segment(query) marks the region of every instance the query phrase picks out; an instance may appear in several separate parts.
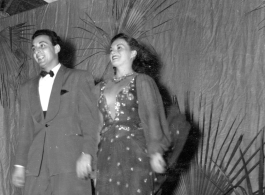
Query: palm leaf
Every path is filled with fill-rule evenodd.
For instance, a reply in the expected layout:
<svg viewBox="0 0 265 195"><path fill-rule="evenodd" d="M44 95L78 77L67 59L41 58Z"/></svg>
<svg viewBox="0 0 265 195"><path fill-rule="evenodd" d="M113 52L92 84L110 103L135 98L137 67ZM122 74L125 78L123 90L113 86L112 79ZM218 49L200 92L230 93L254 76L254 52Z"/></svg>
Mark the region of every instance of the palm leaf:
<svg viewBox="0 0 265 195"><path fill-rule="evenodd" d="M25 62L28 56L21 48L21 43L30 41L25 37L24 33L30 30L32 26L21 23L14 26L8 27L0 31L0 59L1 63L0 68L0 100L1 104L5 107L9 106L10 101L10 97L9 93L11 89L14 91L16 96L16 92L21 83L22 82L27 79L27 76L25 68Z"/></svg>
<svg viewBox="0 0 265 195"><path fill-rule="evenodd" d="M96 44L101 45L98 47L101 51L105 51L105 53L98 52L97 50L91 51L96 54L101 54L105 55L109 53L110 41L113 36L119 33L124 33L136 39L142 39L157 33L153 29L158 29L166 24L172 20L167 19L155 25L151 25L151 28L146 28L154 19L161 15L179 1L175 0L173 3L168 0L112 0L107 2L106 11L109 27L108 29L104 29L98 26L86 12L86 18L81 18L81 20L86 27L76 27L76 29L82 30L85 34L84 40L88 38ZM95 55L87 54L83 53L82 55L90 55L86 60ZM80 50L87 50L90 44L87 43L88 47ZM104 65L106 70L108 66ZM159 33L166 32L167 31L163 31Z"/></svg>
<svg viewBox="0 0 265 195"><path fill-rule="evenodd" d="M263 193L263 189L264 173L264 146L263 148L264 144L264 130L262 131L261 140L260 154L259 167L259 181L258 179L259 183L259 195L262 195Z"/></svg>
<svg viewBox="0 0 265 195"><path fill-rule="evenodd" d="M263 129L257 134L258 136L260 132L262 132L261 136L260 149L258 149L246 162L244 155L244 154L240 149L241 157L243 164L242 169L246 170L245 171L245 173L243 177L238 181L236 185L240 185L240 183L244 180L246 180L247 186L248 195L263 195L264 193L264 189L265 189L263 185L264 175L264 135L265 127L261 128ZM258 177L259 189L255 192L253 192L253 191L249 174L258 166L259 166L259 172ZM248 169L248 164L253 158L257 153L258 152L260 153L259 157L259 161L257 162ZM256 140L257 136L256 137L252 140Z"/></svg>
<svg viewBox="0 0 265 195"><path fill-rule="evenodd" d="M252 190L251 182L250 178L248 174L246 174L246 176L247 190L249 195L253 195ZM242 160L244 167L245 173L248 173L247 168L247 164L244 158L244 156L241 149L240 148L240 152Z"/></svg>
<svg viewBox="0 0 265 195"><path fill-rule="evenodd" d="M233 182L236 179L244 169L244 167L240 167L242 168L237 171L237 172L235 171L241 160L240 158L236 161L235 162L233 166L228 174L230 176L231 176L233 172L234 176L231 178ZM250 142L245 149L242 154L244 155L242 156L246 155L247 151L251 148L259 135L262 131L261 129L256 135ZM257 149L249 158L246 162L247 165L252 159L253 159L260 149Z"/></svg>
<svg viewBox="0 0 265 195"><path fill-rule="evenodd" d="M221 121L225 121L221 116L223 115L224 106L222 102L220 103L221 111L218 115L219 119L218 118L216 129L214 128L212 120L215 107L214 106L214 100L211 101L210 106L208 110L205 109L207 98L199 96L199 120L202 124L196 126L200 126L201 140L200 148L195 155L194 159L191 161L188 169L182 170L174 192L175 195L194 195L198 194L211 195L238 194L251 195L259 195L264 194L264 188L263 184L264 176L264 133L265 127L261 129L243 150L241 148L243 138L243 134L238 135L238 131L245 117L235 117L227 131L227 132L222 143L217 144L218 140L217 137L219 133L223 131L221 127ZM259 167L259 173L258 177L259 185L259 190L254 193L251 185L250 174ZM251 155L247 154L250 148L254 145L257 140L258 136L261 136L261 144L260 148L256 149ZM188 102L194 102L191 100L185 100L185 109L192 113L194 112L189 105ZM257 157L259 153L259 160L250 166L250 162ZM240 185L246 180L247 185L246 189ZM187 97L190 98L190 93L187 93ZM195 121L192 122L196 124Z"/></svg>
<svg viewBox="0 0 265 195"><path fill-rule="evenodd" d="M240 157L234 164L234 166L228 174L231 175L233 170L233 172L234 176L230 179L234 182L236 180L238 180L239 181L235 184L238 186L245 180L248 175L247 174L244 174L240 179L240 175L245 168L244 165L236 171L236 167L239 165L239 161L242 159ZM257 134L251 141L244 151L243 150L243 155L245 155L250 147L253 146L253 145L256 140L258 136L263 130L262 128ZM248 159L247 158L246 165L248 165L258 152L261 149L257 149L256 153L255 151ZM248 171L248 174L250 174L259 164L259 162L258 162L252 166Z"/></svg>
<svg viewBox="0 0 265 195"><path fill-rule="evenodd" d="M248 15L252 13L253 12L255 12L264 8L265 6L265 2L263 1L259 6L251 10L244 15ZM262 30L265 26L264 27L263 23L265 20L265 18L263 18L258 24L258 25L262 25L261 28L260 26L258 30Z"/></svg>

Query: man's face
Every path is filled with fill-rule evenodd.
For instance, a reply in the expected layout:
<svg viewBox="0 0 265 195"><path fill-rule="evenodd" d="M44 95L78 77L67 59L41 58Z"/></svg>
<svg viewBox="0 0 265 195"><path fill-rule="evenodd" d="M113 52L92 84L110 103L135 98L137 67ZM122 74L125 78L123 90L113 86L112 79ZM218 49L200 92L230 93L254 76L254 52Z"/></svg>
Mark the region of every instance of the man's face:
<svg viewBox="0 0 265 195"><path fill-rule="evenodd" d="M48 71L52 69L54 67L59 63L58 58L58 54L60 50L60 46L58 45L53 46L49 36L45 35L40 35L36 37L35 37L32 43L32 48L33 56L35 60L39 65L41 69Z"/></svg>

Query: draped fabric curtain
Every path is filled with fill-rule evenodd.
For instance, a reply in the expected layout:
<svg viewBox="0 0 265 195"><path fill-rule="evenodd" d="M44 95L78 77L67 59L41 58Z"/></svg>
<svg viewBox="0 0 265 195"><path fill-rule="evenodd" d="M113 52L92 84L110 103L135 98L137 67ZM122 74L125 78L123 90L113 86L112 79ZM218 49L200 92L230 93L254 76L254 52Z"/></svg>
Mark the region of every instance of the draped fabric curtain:
<svg viewBox="0 0 265 195"><path fill-rule="evenodd" d="M157 30L152 31L151 35L145 40L155 48L163 64L160 74L160 81L171 96L176 95L181 112L185 112L185 105L189 105L189 114L193 116L195 121L202 125L210 124L209 116L205 122L200 119L201 113L197 109L201 104L201 99L205 100L203 106L206 111L213 105L212 127L214 130L218 120L221 120L221 130L218 135L219 142L223 140L231 124L235 119L239 126L239 133L244 134L243 145L246 145L265 124L265 103L264 54L265 50L264 43L265 10L262 0L180 0L174 6L148 25L154 25L166 19L172 18L171 22ZM69 47L75 52L71 62L76 65L75 68L86 69L92 72L96 79L111 71L109 66L105 72L108 61L107 56L99 55L86 59L94 51L86 48L96 48L97 44L87 38L86 32L75 27L86 27L80 18L85 18L87 12L97 24L106 30L109 26L106 13L106 0L60 0L39 8L6 18L0 19L0 31L6 27L25 22L30 25L34 25L31 33L40 28L47 28L55 30L67 43ZM17 138L19 130L17 125L18 109L15 93L10 90L11 105L8 109L0 107L0 194L21 194L20 190L16 189L11 185L10 180ZM22 47L30 56L26 62L29 78L35 76L39 70L30 55L31 47L31 43L23 43ZM253 145L250 153L258 147L258 143ZM257 185L253 176L253 186ZM29 39L30 35L25 34Z"/></svg>

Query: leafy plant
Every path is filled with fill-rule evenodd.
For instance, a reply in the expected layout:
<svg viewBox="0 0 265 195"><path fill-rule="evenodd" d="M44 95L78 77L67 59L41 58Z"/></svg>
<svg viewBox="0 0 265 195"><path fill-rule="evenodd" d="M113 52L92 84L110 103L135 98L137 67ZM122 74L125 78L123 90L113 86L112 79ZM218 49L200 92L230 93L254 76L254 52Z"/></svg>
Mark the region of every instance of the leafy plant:
<svg viewBox="0 0 265 195"><path fill-rule="evenodd" d="M31 29L31 26L24 23L21 23L14 26L8 27L0 31L0 59L1 63L0 68L0 100L1 104L5 107L9 106L10 102L10 96L9 94L11 89L16 92L21 82L27 78L27 73L26 75L24 70L25 62L28 56L24 52L21 47L21 43L30 41L24 36L26 32Z"/></svg>
<svg viewBox="0 0 265 195"><path fill-rule="evenodd" d="M240 126L244 118L236 117L226 132L223 140L220 139L220 135L223 134L224 130L221 126L222 121L227 121L227 118L223 119L222 117L224 108L224 104L221 104L216 127L213 126L213 115L217 110L214 109L214 101L211 102L209 111L207 111L206 99L201 96L198 109L200 125L195 122L192 114L190 118L193 125L193 129L200 131L200 136L196 137L201 140L197 148L193 148L195 156L189 161L184 161L188 167L186 168L179 166L170 174L180 175L175 181L174 189L172 194L177 195L225 195L229 194L260 195L264 194L264 188L263 184L264 176L264 135L265 127L260 130L247 146L243 150L242 142L244 135L238 132ZM259 188L256 192L252 189L250 175L259 166L259 174L257 179L259 182ZM259 141L258 136L260 136L260 147L254 151L250 156L249 154L249 149L253 147L255 143ZM194 113L194 108L191 108L187 102L186 109L187 113ZM184 148L181 159L182 158L191 153ZM251 162L257 158L259 156L259 160L252 165ZM244 180L248 187L241 187ZM179 159L178 163L184 162ZM187 143L193 140L188 139ZM165 195L169 193L161 193ZM167 188L162 191L167 191ZM190 98L188 94L187 99Z"/></svg>
<svg viewBox="0 0 265 195"><path fill-rule="evenodd" d="M250 169L247 168L248 163L252 158L251 156L246 162L244 155L244 154L240 149L241 158L243 162L243 168L245 172L245 174L243 178L241 180L245 179L247 184L247 189L244 190L246 194L251 195L263 195L265 192L265 187L263 186L264 178L264 139L264 135L265 127L264 127L261 132L262 133L260 137L260 148L257 150L256 150L254 154L258 153L259 151L259 161L254 164ZM255 166L259 166L258 183L258 190L256 191L254 191L252 187L250 177L250 173L257 167Z"/></svg>
<svg viewBox="0 0 265 195"><path fill-rule="evenodd" d="M151 22L165 12L171 7L179 1L175 1L172 3L168 0L107 0L106 10L109 27L108 25L108 29L104 29L98 26L88 14L86 14L87 18L81 18L86 27L75 27L78 29L83 31L88 36L84 37L75 37L75 38L87 39L91 41L96 43L98 47L91 48L90 45L86 48L78 49L80 51L85 51L92 50L92 54L88 55L87 57L77 64L77 65L83 62L89 58L95 55L100 54L104 55L109 53L110 41L112 37L119 33L124 33L134 38L139 40L155 34L154 31L155 30L172 20L168 19L159 23L155 25L151 25ZM145 28L149 25L148 24L152 27L149 28ZM166 32L164 31L158 33ZM106 71L108 64L105 70Z"/></svg>

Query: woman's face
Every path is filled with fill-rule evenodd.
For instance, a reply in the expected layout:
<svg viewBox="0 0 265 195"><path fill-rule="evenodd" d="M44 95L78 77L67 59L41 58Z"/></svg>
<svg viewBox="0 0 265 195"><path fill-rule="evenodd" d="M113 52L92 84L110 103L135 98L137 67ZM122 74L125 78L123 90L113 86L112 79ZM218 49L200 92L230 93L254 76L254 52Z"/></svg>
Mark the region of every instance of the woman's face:
<svg viewBox="0 0 265 195"><path fill-rule="evenodd" d="M111 44L110 53L110 58L111 62L114 67L125 66L131 66L134 58L136 55L136 51L131 49L127 42L123 39L117 39Z"/></svg>

